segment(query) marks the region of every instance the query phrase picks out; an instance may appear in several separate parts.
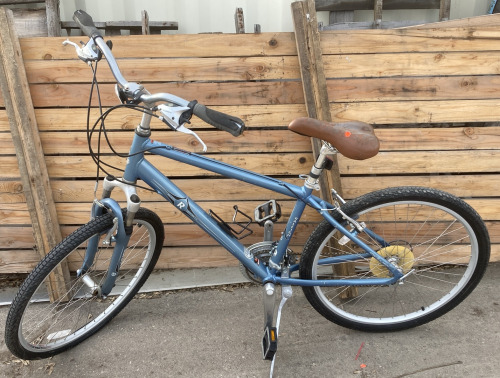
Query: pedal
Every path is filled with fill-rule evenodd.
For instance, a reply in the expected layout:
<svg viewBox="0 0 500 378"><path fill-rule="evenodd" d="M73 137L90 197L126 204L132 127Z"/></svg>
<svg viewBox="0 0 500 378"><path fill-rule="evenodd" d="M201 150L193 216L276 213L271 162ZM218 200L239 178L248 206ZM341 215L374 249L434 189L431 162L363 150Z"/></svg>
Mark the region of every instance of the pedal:
<svg viewBox="0 0 500 378"><path fill-rule="evenodd" d="M281 216L281 208L279 204L274 200L269 201L256 207L254 217L255 221L261 226L263 226L267 220L271 220L272 222L276 222Z"/></svg>
<svg viewBox="0 0 500 378"><path fill-rule="evenodd" d="M268 360L272 360L277 350L277 331L276 327L266 327L264 331L263 342L262 340L263 359Z"/></svg>

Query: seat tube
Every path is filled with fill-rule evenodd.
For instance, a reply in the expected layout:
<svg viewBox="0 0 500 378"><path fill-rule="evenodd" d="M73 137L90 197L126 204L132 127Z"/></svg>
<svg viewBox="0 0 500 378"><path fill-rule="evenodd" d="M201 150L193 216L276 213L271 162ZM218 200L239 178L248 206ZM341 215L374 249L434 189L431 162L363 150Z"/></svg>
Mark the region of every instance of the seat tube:
<svg viewBox="0 0 500 378"><path fill-rule="evenodd" d="M294 233L305 208L306 204L303 200L298 200L296 203L288 221L286 227L281 236L274 254L271 258L269 264L271 268L279 270L280 266L279 265L284 256L286 252L291 239ZM312 189L307 188L303 186L307 196L311 195Z"/></svg>

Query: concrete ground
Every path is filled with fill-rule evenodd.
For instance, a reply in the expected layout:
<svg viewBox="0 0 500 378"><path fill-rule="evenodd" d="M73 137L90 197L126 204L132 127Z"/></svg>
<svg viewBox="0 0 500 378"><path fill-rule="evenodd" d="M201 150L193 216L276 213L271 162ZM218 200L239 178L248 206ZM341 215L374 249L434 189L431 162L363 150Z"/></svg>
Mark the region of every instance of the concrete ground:
<svg viewBox="0 0 500 378"><path fill-rule="evenodd" d="M26 362L15 359L6 350L2 336L0 340L0 377L180 377L269 377L270 362L261 360L261 332L263 324L262 296L261 287L247 285L242 288L227 286L209 290L166 292L148 294L131 302L109 325L88 340L71 350L48 360ZM375 334L357 332L340 327L326 320L312 309L299 288L294 288L294 296L287 303L283 311L279 345L274 377L409 377L413 378L434 377L500 377L500 264L491 265L484 279L470 297L450 313L426 325L402 332ZM0 324L4 324L8 307L4 306L0 308Z"/></svg>

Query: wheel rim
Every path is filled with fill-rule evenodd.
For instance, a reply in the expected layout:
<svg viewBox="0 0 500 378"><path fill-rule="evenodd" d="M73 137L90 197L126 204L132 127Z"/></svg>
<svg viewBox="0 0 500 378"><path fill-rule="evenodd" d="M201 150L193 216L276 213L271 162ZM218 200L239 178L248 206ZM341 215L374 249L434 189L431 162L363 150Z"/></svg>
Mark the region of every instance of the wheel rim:
<svg viewBox="0 0 500 378"><path fill-rule="evenodd" d="M68 292L74 292L69 302L43 302L37 299L39 292L46 292L45 282L41 283L35 291L23 314L18 330L18 334L21 345L29 351L39 352L57 349L70 344L86 334L91 334L107 321L129 296L144 275L154 253L156 240L154 227L147 222L136 219L131 240L125 251L116 284L109 296L105 299L100 299L90 293L91 289L83 283L82 277L77 278L75 273L71 271L71 279ZM99 284L104 280L106 271L101 270L109 261L111 248L99 248L94 264L89 271L93 276L94 281ZM90 237L70 253L66 259L74 270L80 266L84 255L84 247ZM106 236L102 234L98 245L102 246L102 239Z"/></svg>
<svg viewBox="0 0 500 378"><path fill-rule="evenodd" d="M358 293L350 298L340 298L346 295L347 287L335 288L315 287L314 289L322 302L329 310L350 321L371 325L394 324L410 321L427 315L446 305L463 290L473 275L478 259L478 242L470 225L458 213L434 203L423 201L399 201L372 207L359 213L359 221L365 221L367 226L378 216L379 228L383 222L388 223L386 217L380 214L388 214L387 210L392 208L394 212L394 220L398 220L398 227L393 227L397 232L401 232L402 215L401 209L407 208L411 215L406 218L407 223L419 223L420 229L428 233L420 238L428 243L410 241L415 254L415 272L409 274L402 285L397 284L383 287L357 287ZM313 279L324 278L325 267L317 264L322 253L317 253L313 265ZM433 211L418 221L418 209L431 208ZM333 230L320 246L320 251L324 251L331 237L339 232ZM432 225L441 227L442 231L438 235L431 237L429 233ZM370 278L370 268L365 268L365 273L356 273L356 278ZM443 259L447 256L447 251L459 255L454 262ZM362 239L373 248L374 240L363 234ZM439 239L446 239L446 243L438 244ZM425 261L437 260L433 265ZM459 230L463 230L463 236L458 236ZM387 235L380 235L385 238L391 233L387 231ZM403 287L410 289L399 290ZM369 265L368 261L363 264ZM422 248L425 252L421 253Z"/></svg>

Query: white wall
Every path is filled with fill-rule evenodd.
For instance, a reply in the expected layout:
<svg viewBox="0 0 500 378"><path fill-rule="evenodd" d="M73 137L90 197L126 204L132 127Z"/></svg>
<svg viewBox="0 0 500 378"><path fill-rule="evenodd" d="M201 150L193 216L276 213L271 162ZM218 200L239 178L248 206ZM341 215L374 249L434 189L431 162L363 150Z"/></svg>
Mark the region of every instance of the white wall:
<svg viewBox="0 0 500 378"><path fill-rule="evenodd" d="M151 21L178 21L180 30L171 33L186 34L208 32L214 32L235 33L234 14L237 7L243 8L245 20L246 32L253 32L255 24L260 24L263 32L293 31L293 27L290 4L295 0L127 0L61 0L61 17L63 21L71 20L73 12L77 9L83 9L92 15L95 21L140 21L142 9L147 11ZM487 14L491 0L452 0L450 18L454 19ZM429 22L438 21L438 10L415 10L413 11L384 11L383 19L388 21L393 20L425 20ZM368 21L373 20L373 11L360 11L355 13L355 21ZM328 25L329 12L318 12L318 19Z"/></svg>

